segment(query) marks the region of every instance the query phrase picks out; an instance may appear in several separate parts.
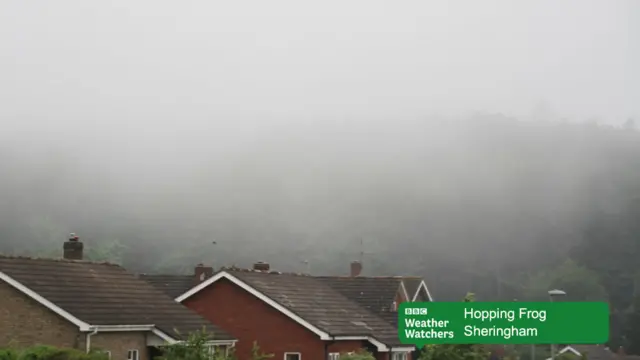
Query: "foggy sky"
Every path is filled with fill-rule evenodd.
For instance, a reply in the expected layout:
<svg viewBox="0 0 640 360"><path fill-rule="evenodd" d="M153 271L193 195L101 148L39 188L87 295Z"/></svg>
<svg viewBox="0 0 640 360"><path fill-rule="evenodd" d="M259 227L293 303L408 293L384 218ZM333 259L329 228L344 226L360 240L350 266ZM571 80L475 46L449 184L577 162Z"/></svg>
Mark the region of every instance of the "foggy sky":
<svg viewBox="0 0 640 360"><path fill-rule="evenodd" d="M490 225L481 217L468 220L466 232L443 220L476 205L479 213L519 217L520 204L513 193L542 193L537 209L549 218L563 219L561 210L583 206L582 182L591 168L572 154L544 163L548 176L524 191L516 187L544 172L530 174L499 156L508 151L469 134L433 132L421 125L405 128L411 121L435 115L451 116L480 112L497 112L528 120L532 113L579 122L593 118L619 126L629 116L639 116L640 8L638 1L511 1L244 1L222 2L188 1L34 1L0 0L0 156L13 157L14 168L2 169L7 193L19 204L21 188L42 202L32 208L46 214L44 203L77 210L70 218L81 224L82 216L91 217L88 204L145 219L157 218L166 231L175 222L199 221L211 225L210 233L224 232L224 228L253 226L246 238L288 235L290 243L372 235L382 239L419 238L469 240L468 234ZM504 226L499 235L506 239L520 239L534 232ZM496 239L495 229L486 229L486 238ZM425 220L433 209L438 209L432 220ZM545 227L531 220L527 227Z"/></svg>
<svg viewBox="0 0 640 360"><path fill-rule="evenodd" d="M255 127L255 123L286 123L294 121L407 117L487 111L526 116L541 102L547 103L558 116L577 120L592 117L617 123L640 112L637 101L640 96L638 71L631 66L638 61L638 14L640 8L636 1L391 1L268 1L217 2L193 1L103 1L98 3L81 1L30 2L8 0L0 3L0 95L3 100L0 116L4 131L16 129L62 130L66 136L97 134L144 134L167 138L184 133L196 137L203 130Z"/></svg>

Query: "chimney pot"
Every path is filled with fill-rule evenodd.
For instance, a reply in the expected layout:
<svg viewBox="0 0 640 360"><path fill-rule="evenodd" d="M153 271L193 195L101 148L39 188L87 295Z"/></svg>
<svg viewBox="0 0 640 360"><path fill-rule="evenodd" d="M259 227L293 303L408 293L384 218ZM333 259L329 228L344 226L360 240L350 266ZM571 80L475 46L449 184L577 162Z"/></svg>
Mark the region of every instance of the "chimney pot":
<svg viewBox="0 0 640 360"><path fill-rule="evenodd" d="M350 275L351 277L355 277L360 276L360 275L362 271L362 263L359 261L353 261L351 264L350 271Z"/></svg>
<svg viewBox="0 0 640 360"><path fill-rule="evenodd" d="M270 269L270 265L267 263L260 261L259 261L255 263L253 267L254 270L268 272Z"/></svg>
<svg viewBox="0 0 640 360"><path fill-rule="evenodd" d="M209 266L205 266L204 264L200 263L199 262L194 269L194 286L213 276L213 267Z"/></svg>
<svg viewBox="0 0 640 360"><path fill-rule="evenodd" d="M79 241L79 237L76 234L72 233L69 237L68 241L65 242L63 246L63 258L71 260L83 260L83 243Z"/></svg>

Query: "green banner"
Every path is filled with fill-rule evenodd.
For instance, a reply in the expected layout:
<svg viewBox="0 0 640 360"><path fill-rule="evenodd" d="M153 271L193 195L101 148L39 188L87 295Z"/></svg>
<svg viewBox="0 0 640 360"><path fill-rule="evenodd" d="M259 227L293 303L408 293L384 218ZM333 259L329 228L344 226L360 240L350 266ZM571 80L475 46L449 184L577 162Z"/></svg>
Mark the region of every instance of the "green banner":
<svg viewBox="0 0 640 360"><path fill-rule="evenodd" d="M399 319L398 325L399 337L403 343L421 346L429 344L605 344L609 337L609 304L602 302L425 302L423 303L402 303L398 311Z"/></svg>

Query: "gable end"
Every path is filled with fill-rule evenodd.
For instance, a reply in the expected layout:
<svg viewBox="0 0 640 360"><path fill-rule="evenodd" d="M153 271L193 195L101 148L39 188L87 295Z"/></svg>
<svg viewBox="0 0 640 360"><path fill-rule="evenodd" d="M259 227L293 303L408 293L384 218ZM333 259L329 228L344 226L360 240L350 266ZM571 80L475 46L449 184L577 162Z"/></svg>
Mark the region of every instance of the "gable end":
<svg viewBox="0 0 640 360"><path fill-rule="evenodd" d="M332 338L329 334L321 330L267 296L234 276L224 271L222 271L203 282L177 298L175 300L180 303L184 301L210 285L221 279L226 279L277 310L317 335L323 340L331 340Z"/></svg>
<svg viewBox="0 0 640 360"><path fill-rule="evenodd" d="M430 302L433 302L433 299L426 285L426 281L422 280L417 290L412 299L412 301L416 301L421 291L423 291L426 293L427 297Z"/></svg>
<svg viewBox="0 0 640 360"><path fill-rule="evenodd" d="M54 304L9 276L4 273L0 271L0 279L16 289L42 305L63 318L72 323L78 327L80 331L90 331L90 325L86 323L75 317L63 309Z"/></svg>

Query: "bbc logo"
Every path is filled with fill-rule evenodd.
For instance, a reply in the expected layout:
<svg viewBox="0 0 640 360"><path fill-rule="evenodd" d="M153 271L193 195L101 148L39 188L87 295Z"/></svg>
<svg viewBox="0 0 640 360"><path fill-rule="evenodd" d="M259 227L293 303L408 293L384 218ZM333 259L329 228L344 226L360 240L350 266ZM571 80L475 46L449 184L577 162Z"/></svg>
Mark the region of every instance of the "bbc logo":
<svg viewBox="0 0 640 360"><path fill-rule="evenodd" d="M405 308L405 315L427 315L427 312L428 314L427 308L413 308L407 307L409 308Z"/></svg>

